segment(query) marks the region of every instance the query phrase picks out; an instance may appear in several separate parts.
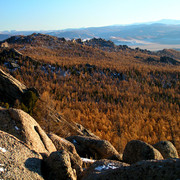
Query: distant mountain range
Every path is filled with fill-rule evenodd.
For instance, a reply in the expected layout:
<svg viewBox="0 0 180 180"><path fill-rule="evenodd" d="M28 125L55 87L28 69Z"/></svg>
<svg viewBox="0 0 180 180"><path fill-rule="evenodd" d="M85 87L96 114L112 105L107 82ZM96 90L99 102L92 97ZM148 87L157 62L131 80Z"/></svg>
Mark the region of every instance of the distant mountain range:
<svg viewBox="0 0 180 180"><path fill-rule="evenodd" d="M94 27L74 29L70 29L51 31L6 31L0 32L0 40L4 40L9 37L13 35L28 35L34 33L33 32L46 34L58 37L63 37L69 39L76 39L80 38L84 40L95 38L101 38L113 41L117 45L127 45L132 47L136 47L145 48L152 50L159 50L165 48L169 48L180 49L180 20L175 20L163 19L163 20L152 22L143 23L139 23L127 25L117 25L101 27Z"/></svg>

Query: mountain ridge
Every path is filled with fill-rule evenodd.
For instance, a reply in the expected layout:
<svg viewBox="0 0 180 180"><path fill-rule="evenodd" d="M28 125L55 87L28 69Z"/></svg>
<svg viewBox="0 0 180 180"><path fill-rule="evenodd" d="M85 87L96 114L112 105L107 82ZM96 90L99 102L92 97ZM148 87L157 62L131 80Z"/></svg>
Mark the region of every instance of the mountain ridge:
<svg viewBox="0 0 180 180"><path fill-rule="evenodd" d="M7 36L18 35L29 35L34 32L39 33L43 33L54 36L62 38L63 37L69 39L77 39L79 38L84 39L101 38L113 41L117 45L124 45L140 47L144 46L148 49L152 49L152 48L160 50L162 45L166 45L168 49L168 47L172 47L180 50L179 36L180 38L180 25L179 20L162 20L158 21L145 23L138 23L127 25L115 25L100 27L94 27L71 29L58 30L46 31L23 31L17 32L19 31L5 32L1 32L0 36L0 40L4 40Z"/></svg>
<svg viewBox="0 0 180 180"><path fill-rule="evenodd" d="M20 35L16 36L12 36L9 38L5 40L0 42L1 45L5 42L9 43L10 46L16 44L17 46L17 44L21 46L22 47L18 49L21 51L26 48L37 47L45 47L49 49L55 49L53 50L64 49L68 49L71 51L76 49L87 49L84 51L89 51L88 49L89 47L96 48L100 50L114 52L126 51L133 52L140 52L151 55L164 56L171 58L173 58L178 61L180 61L180 52L172 49L164 49L160 51L154 52L138 48L134 49L131 48L126 45L116 45L114 42L100 38L95 38L88 40L83 40L79 38L80 39L67 40L64 38L59 38L55 36L47 35L48 34L33 33L33 34L26 36Z"/></svg>

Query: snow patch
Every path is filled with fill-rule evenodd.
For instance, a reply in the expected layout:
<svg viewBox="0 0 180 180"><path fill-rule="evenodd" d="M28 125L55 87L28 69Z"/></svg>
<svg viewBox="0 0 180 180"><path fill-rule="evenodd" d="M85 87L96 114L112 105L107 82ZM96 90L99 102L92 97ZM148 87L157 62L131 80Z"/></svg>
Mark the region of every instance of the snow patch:
<svg viewBox="0 0 180 180"><path fill-rule="evenodd" d="M83 42L88 41L92 38L87 38L82 40Z"/></svg>
<svg viewBox="0 0 180 180"><path fill-rule="evenodd" d="M0 151L4 152L8 151L4 148L0 147Z"/></svg>
<svg viewBox="0 0 180 180"><path fill-rule="evenodd" d="M96 161L91 159L86 158L82 158L81 156L81 160L84 162L92 162L92 163Z"/></svg>
<svg viewBox="0 0 180 180"><path fill-rule="evenodd" d="M53 72L56 68L55 67L51 67L51 68Z"/></svg>
<svg viewBox="0 0 180 180"><path fill-rule="evenodd" d="M20 130L16 125L15 128L16 130Z"/></svg>
<svg viewBox="0 0 180 180"><path fill-rule="evenodd" d="M119 167L117 167L112 163L107 164L109 165L104 165L96 167L95 170L98 171L106 170L111 169L115 169Z"/></svg>
<svg viewBox="0 0 180 180"><path fill-rule="evenodd" d="M0 172L4 172L6 170L2 167L0 167Z"/></svg>

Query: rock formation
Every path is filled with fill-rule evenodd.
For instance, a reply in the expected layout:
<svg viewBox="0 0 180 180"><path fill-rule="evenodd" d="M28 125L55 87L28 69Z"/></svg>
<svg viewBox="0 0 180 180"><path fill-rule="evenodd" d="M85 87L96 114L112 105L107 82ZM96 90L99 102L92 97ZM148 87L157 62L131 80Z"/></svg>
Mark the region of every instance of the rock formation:
<svg viewBox="0 0 180 180"><path fill-rule="evenodd" d="M42 177L41 166L42 160L40 155L32 150L22 142L15 137L7 133L0 131L0 179L25 179L29 180L33 179L40 180L45 179Z"/></svg>
<svg viewBox="0 0 180 180"><path fill-rule="evenodd" d="M64 150L60 151L59 151L51 153L49 157L46 159L47 169L48 167L47 179L50 180L54 179L57 180L75 180L77 179L76 174L76 172L72 169L69 154Z"/></svg>
<svg viewBox="0 0 180 180"><path fill-rule="evenodd" d="M97 161L93 163L90 167L85 170L82 175L82 179L85 180L90 177L93 179L97 176L98 178L98 174L100 174L110 170L114 170L121 167L129 166L128 164L116 161L104 159ZM109 179L111 179L110 177Z"/></svg>
<svg viewBox="0 0 180 180"><path fill-rule="evenodd" d="M125 148L123 155L123 161L127 163L132 164L142 160L149 160L153 159L162 160L163 158L160 152L154 148L150 145L142 141L138 140L131 140L133 141L128 142Z"/></svg>
<svg viewBox="0 0 180 180"><path fill-rule="evenodd" d="M23 84L9 74L0 69L0 93L1 101L8 102L10 104L14 104L15 100L17 99L23 102L24 101L24 97L31 91L31 92L35 93L36 96L39 97L39 95L36 89L34 88L28 88Z"/></svg>
<svg viewBox="0 0 180 180"><path fill-rule="evenodd" d="M8 110L1 108L0 111L0 129L15 135L13 136L4 132L0 131L0 178L5 179L48 179L46 180L55 179L70 179L74 180L79 179L87 180L106 179L114 179L112 180L121 179L176 179L180 178L180 159L157 160L162 158L160 152L145 142L134 140L129 142L125 148L123 156L123 160L132 164L131 166L121 161L121 156L108 141L85 136L74 136L67 138L68 140L62 138L52 133L49 134L49 138L34 119L26 113L21 110L13 109L11 108ZM93 159L87 168L82 172L82 161L78 153L81 154L102 159L93 163ZM46 156L43 156L44 160L42 162L42 156L35 152L46 153ZM102 158L116 158L116 161ZM157 159L155 160L147 160L149 159ZM78 154L76 151L77 148Z"/></svg>
<svg viewBox="0 0 180 180"><path fill-rule="evenodd" d="M164 159L173 158L179 158L177 151L173 144L169 141L161 141L157 143L152 146L157 149L162 155Z"/></svg>
<svg viewBox="0 0 180 180"><path fill-rule="evenodd" d="M166 160L162 160L156 161L158 160L153 160L141 161L137 163L130 166L123 166L119 168L114 169L110 169L99 171L99 173L94 173L94 170L92 173L88 173L81 179L84 180L111 180L109 179L117 180L121 179L125 180L129 179L140 180L140 179L149 180L155 179L160 180L167 180L171 179L176 180L180 178L180 159L170 159Z"/></svg>
<svg viewBox="0 0 180 180"><path fill-rule="evenodd" d="M52 133L47 135L49 136L50 140L51 139L55 146L57 150L58 151L65 150L69 155L72 167L72 168L76 170L77 176L80 175L83 170L82 169L82 161L79 155L78 155L74 145L70 142L65 139L58 136Z"/></svg>
<svg viewBox="0 0 180 180"><path fill-rule="evenodd" d="M7 42L2 42L4 43L1 43L0 47L3 48L8 48L9 46Z"/></svg>
<svg viewBox="0 0 180 180"><path fill-rule="evenodd" d="M90 137L84 136L72 136L67 138L67 140L68 140L74 144L78 153L81 157L93 157L93 159L102 159L107 158L113 155L119 154L116 150L111 144L111 143L105 140L102 140Z"/></svg>
<svg viewBox="0 0 180 180"><path fill-rule="evenodd" d="M11 74L6 73L0 69L0 96L4 99L6 99L6 103L8 99L11 103L13 102L17 99L22 99L22 96L25 91L26 89L27 91L27 87L23 84L21 83L10 75Z"/></svg>
<svg viewBox="0 0 180 180"><path fill-rule="evenodd" d="M30 148L37 152L42 153L50 153L57 150L56 149L55 146L46 134L41 128L37 122L28 114L21 110L11 108L7 110L3 109L0 109L0 130L7 132L15 136L19 139L24 142L28 145L30 146Z"/></svg>

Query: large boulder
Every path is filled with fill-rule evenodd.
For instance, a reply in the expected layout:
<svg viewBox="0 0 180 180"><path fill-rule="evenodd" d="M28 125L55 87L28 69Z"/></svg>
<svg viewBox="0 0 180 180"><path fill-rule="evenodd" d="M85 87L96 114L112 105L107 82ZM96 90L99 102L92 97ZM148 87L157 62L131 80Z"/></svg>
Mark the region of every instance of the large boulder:
<svg viewBox="0 0 180 180"><path fill-rule="evenodd" d="M109 179L116 180L122 179L124 180L128 179L139 180L150 180L154 179L159 180L168 180L170 179L175 180L180 179L180 159L170 159L166 160L153 160L141 161L137 163L130 166L123 166L119 168L113 169L108 169L105 171L101 171L98 173L94 173L94 170L93 172L88 174L88 173L84 175L83 180L111 180Z"/></svg>
<svg viewBox="0 0 180 180"><path fill-rule="evenodd" d="M82 167L83 162L82 161L79 155L78 155L74 145L70 142L65 139L58 136L52 133L51 133L49 134L48 135L50 139L51 139L55 146L58 152L59 151L64 150L69 153L72 168L76 170L77 174L77 176L80 175L83 170Z"/></svg>
<svg viewBox="0 0 180 180"><path fill-rule="evenodd" d="M102 140L91 137L83 136L73 136L66 138L66 139L73 143L78 153L81 157L87 157L95 159L104 159L114 155L118 155L119 154L116 150L111 144L111 143L105 140Z"/></svg>
<svg viewBox="0 0 180 180"><path fill-rule="evenodd" d="M47 179L50 180L69 180L77 180L76 171L72 169L71 164L70 158L68 153L64 150L61 151L58 151L51 153L49 157L47 158L45 162L46 162L47 174Z"/></svg>
<svg viewBox="0 0 180 180"><path fill-rule="evenodd" d="M83 180L86 180L86 178L95 176L101 173L103 173L110 170L115 169L126 166L130 166L127 164L122 162L110 160L104 159L100 160L99 160L95 162L88 168L81 174L83 175L81 175Z"/></svg>
<svg viewBox="0 0 180 180"><path fill-rule="evenodd" d="M152 146L157 149L162 155L164 159L173 158L179 158L177 151L174 145L169 141L161 141L157 143Z"/></svg>
<svg viewBox="0 0 180 180"><path fill-rule="evenodd" d="M71 142L51 132L51 133L48 134L48 137L51 139L55 146L58 152L60 150L65 150L74 154L77 154L75 147Z"/></svg>
<svg viewBox="0 0 180 180"><path fill-rule="evenodd" d="M26 143L29 147L37 152L42 153L48 154L56 150L55 146L46 134L41 128L37 122L28 114L21 110L11 108L7 110L5 109L0 109L0 130L7 132L13 135L22 141Z"/></svg>
<svg viewBox="0 0 180 180"><path fill-rule="evenodd" d="M0 131L0 179L25 179L30 180L34 179L39 180L45 179L42 177L41 168L42 161L41 159L41 155L33 151L26 145L18 139L15 137L9 134L2 131Z"/></svg>
<svg viewBox="0 0 180 180"><path fill-rule="evenodd" d="M30 94L31 96L32 92L37 101L38 97L39 99L39 94L37 90L34 88L28 88L23 84L16 79L14 77L0 69L0 99L2 102L6 102L12 105L14 105L14 104L17 99L21 102L23 102L26 106L27 102L32 100ZM16 64L12 65L15 66L19 66Z"/></svg>
<svg viewBox="0 0 180 180"><path fill-rule="evenodd" d="M133 140L129 142L128 142L124 150L123 157L123 161L130 164L135 163L139 161L145 160L149 160L153 159L162 160L163 158L160 152L152 146L142 141L138 140Z"/></svg>
<svg viewBox="0 0 180 180"><path fill-rule="evenodd" d="M0 96L2 101L5 100L6 100L6 103L8 99L8 102L12 103L17 99L22 99L23 94L27 89L27 87L23 84L21 83L9 74L4 72L4 71L0 69Z"/></svg>

